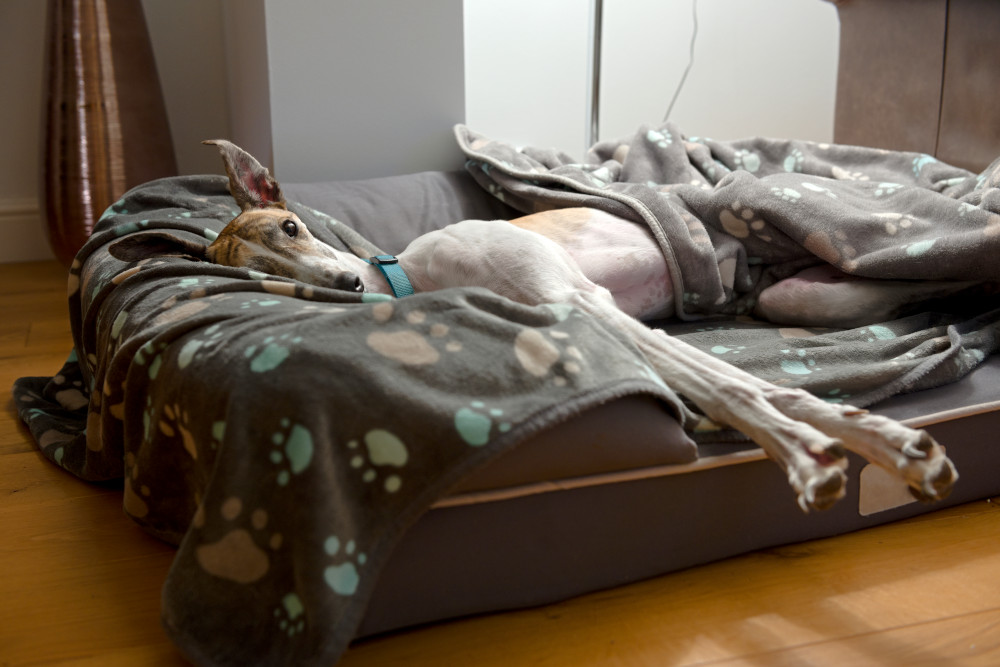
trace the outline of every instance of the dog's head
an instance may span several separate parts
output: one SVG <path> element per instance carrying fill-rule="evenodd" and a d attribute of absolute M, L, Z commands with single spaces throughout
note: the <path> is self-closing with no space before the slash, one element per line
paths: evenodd
<path fill-rule="evenodd" d="M 344 255 L 314 237 L 303 222 L 287 208 L 279 184 L 253 156 L 229 141 L 219 139 L 202 142 L 219 147 L 229 179 L 229 190 L 242 211 L 230 221 L 214 241 L 207 245 L 166 232 L 153 230 L 131 234 L 111 245 L 109 251 L 115 257 L 124 261 L 137 261 L 155 256 L 184 255 L 227 266 L 245 267 L 273 275 L 288 277 L 319 286 L 354 291 L 364 291 L 360 277 L 350 269 Z"/>

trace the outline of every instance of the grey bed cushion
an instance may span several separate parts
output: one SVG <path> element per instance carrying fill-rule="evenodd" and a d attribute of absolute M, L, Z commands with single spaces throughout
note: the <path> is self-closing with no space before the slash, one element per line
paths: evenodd
<path fill-rule="evenodd" d="M 434 171 L 406 175 L 353 181 L 283 184 L 282 189 L 287 199 L 294 200 L 327 214 L 346 224 L 386 252 L 394 254 L 400 252 L 413 238 L 451 223 L 466 219 L 511 219 L 520 215 L 478 186 L 470 175 L 463 171 L 448 172 Z"/>
<path fill-rule="evenodd" d="M 695 446 L 670 415 L 651 399 L 627 398 L 603 405 L 525 442 L 466 479 L 413 525 L 403 538 L 381 574 L 358 636 L 366 636 L 441 619 L 548 603 L 761 548 L 843 533 L 999 493 L 993 433 L 1000 427 L 1000 357 L 995 356 L 958 383 L 889 399 L 871 409 L 928 429 L 948 449 L 962 476 L 955 493 L 944 503 L 923 505 L 910 501 L 861 459 L 852 456 L 848 496 L 831 510 L 806 516 L 798 509 L 781 471 L 751 444 L 707 443 Z M 513 218 L 519 214 L 492 197 L 461 172 L 429 172 L 367 181 L 283 185 L 286 197 L 321 211 L 353 227 L 388 252 L 398 252 L 415 236 L 465 218 Z"/>

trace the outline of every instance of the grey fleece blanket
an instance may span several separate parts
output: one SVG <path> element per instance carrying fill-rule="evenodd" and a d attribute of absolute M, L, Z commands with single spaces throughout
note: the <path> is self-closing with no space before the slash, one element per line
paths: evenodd
<path fill-rule="evenodd" d="M 890 322 L 844 331 L 774 326 L 747 318 L 761 290 L 809 265 L 826 262 L 858 276 L 892 279 L 1000 281 L 1000 159 L 979 175 L 940 162 L 928 155 L 839 145 L 759 138 L 727 142 L 686 136 L 669 124 L 642 128 L 630 138 L 596 144 L 583 164 L 555 150 L 514 147 L 458 126 L 455 134 L 468 159 L 467 168 L 482 186 L 509 205 L 527 213 L 568 206 L 592 206 L 648 225 L 660 244 L 672 278 L 678 317 L 687 324 L 667 326 L 669 332 L 775 383 L 804 388 L 830 400 L 866 405 L 898 393 L 932 387 L 956 380 L 997 350 L 1000 316 L 997 299 L 981 295 L 972 301 L 955 299 L 931 311 Z"/>
<path fill-rule="evenodd" d="M 171 178 L 138 187 L 109 209 L 71 269 L 69 302 L 75 350 L 57 376 L 19 379 L 14 389 L 18 408 L 46 458 L 86 480 L 124 479 L 124 511 L 145 529 L 180 546 L 163 590 L 163 624 L 188 658 L 205 665 L 333 665 L 354 635 L 379 571 L 404 529 L 461 477 L 531 435 L 595 405 L 629 394 L 648 393 L 679 410 L 679 400 L 653 373 L 635 347 L 599 323 L 563 305 L 520 306 L 481 289 L 449 290 L 398 299 L 318 288 L 245 270 L 165 255 L 131 267 L 111 257 L 105 245 L 142 229 L 166 228 L 208 243 L 237 212 L 223 176 Z M 313 233 L 328 243 L 367 256 L 379 252 L 356 233 L 322 213 L 291 204 Z"/>

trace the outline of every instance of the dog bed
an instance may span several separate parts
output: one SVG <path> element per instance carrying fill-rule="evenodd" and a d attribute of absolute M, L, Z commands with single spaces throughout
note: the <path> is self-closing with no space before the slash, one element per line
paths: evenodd
<path fill-rule="evenodd" d="M 682 280 L 685 322 L 664 325 L 668 331 L 761 375 L 925 426 L 946 446 L 962 477 L 946 502 L 921 506 L 878 470 L 852 458 L 848 496 L 829 512 L 803 516 L 779 469 L 736 433 L 681 428 L 682 400 L 655 376 L 630 341 L 562 305 L 522 307 L 479 289 L 448 290 L 396 300 L 339 292 L 165 253 L 133 267 L 111 257 L 106 248 L 125 234 L 159 227 L 208 243 L 237 212 L 222 176 L 168 178 L 138 187 L 109 209 L 71 269 L 70 308 L 75 350 L 57 376 L 21 379 L 14 388 L 18 407 L 46 458 L 85 480 L 124 479 L 124 508 L 144 529 L 179 546 L 163 595 L 163 625 L 184 653 L 201 664 L 332 664 L 353 638 L 455 616 L 543 603 L 764 547 L 852 530 L 999 493 L 990 434 L 998 426 L 1000 399 L 996 304 L 967 304 L 848 331 L 779 327 L 751 320 L 733 278 L 763 275 L 730 241 L 725 222 L 711 234 L 736 265 Z M 290 206 L 324 242 L 365 255 L 397 251 L 418 234 L 462 218 L 505 218 L 555 205 L 585 204 L 621 211 L 654 210 L 666 181 L 651 184 L 650 169 L 686 144 L 674 127 L 640 131 L 628 152 L 609 146 L 596 165 L 573 165 L 555 153 L 521 152 L 459 132 L 470 159 L 468 172 L 437 172 L 351 183 L 284 184 Z M 691 186 L 696 196 L 742 183 L 741 201 L 705 198 L 719 222 L 727 209 L 759 233 L 745 209 L 764 210 L 745 193 L 757 191 L 775 200 L 768 219 L 785 219 L 781 206 L 800 205 L 781 180 L 819 163 L 814 145 L 758 141 L 752 144 L 693 142 L 686 154 L 711 158 L 719 179 Z M 978 177 L 917 156 L 896 154 L 869 165 L 879 177 L 862 188 L 929 193 L 963 211 L 968 229 L 991 229 L 992 171 Z M 860 154 L 848 150 L 832 165 L 861 179 Z M 807 181 L 844 200 L 843 181 L 814 175 Z M 633 169 L 628 186 L 612 187 L 614 163 Z M 901 165 L 922 183 L 901 184 L 884 176 Z M 979 192 L 974 203 L 942 188 Z M 943 239 L 936 248 L 959 248 L 961 239 Z M 829 194 L 806 188 L 830 210 Z"/>

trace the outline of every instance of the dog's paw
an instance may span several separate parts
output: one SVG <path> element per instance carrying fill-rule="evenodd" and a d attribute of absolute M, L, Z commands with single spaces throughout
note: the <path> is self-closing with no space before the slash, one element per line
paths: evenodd
<path fill-rule="evenodd" d="M 824 510 L 829 508 L 844 496 L 847 478 L 843 465 L 831 465 L 814 468 L 805 479 L 790 475 L 790 482 L 798 494 L 797 501 L 801 509 L 807 513 L 811 510 Z"/>
<path fill-rule="evenodd" d="M 794 459 L 795 463 L 787 469 L 789 483 L 797 495 L 797 501 L 801 509 L 807 513 L 811 510 L 823 510 L 829 508 L 845 495 L 847 462 L 846 450 L 839 439 L 828 439 L 808 446 L 802 454 Z"/>
<path fill-rule="evenodd" d="M 945 454 L 944 448 L 939 444 L 925 431 L 914 432 L 914 438 L 900 449 L 904 458 L 898 464 L 900 472 L 905 479 L 913 496 L 923 502 L 931 502 L 944 499 L 949 495 L 958 477 L 957 470 Z"/>

